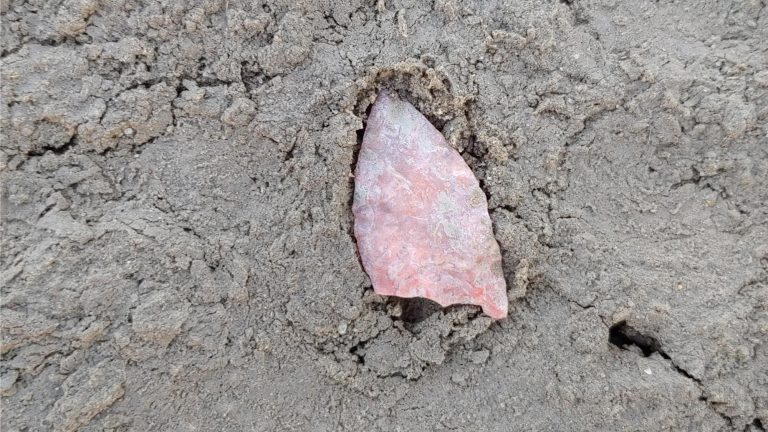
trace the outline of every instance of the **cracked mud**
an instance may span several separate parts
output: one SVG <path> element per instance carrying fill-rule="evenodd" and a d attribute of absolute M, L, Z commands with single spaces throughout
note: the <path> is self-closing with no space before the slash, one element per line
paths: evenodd
<path fill-rule="evenodd" d="M 2 430 L 113 431 L 176 430 L 340 431 L 345 430 L 632 430 L 763 431 L 768 423 L 768 73 L 768 12 L 764 1 L 643 2 L 585 1 L 460 2 L 356 1 L 76 1 L 10 1 L 0 3 L 2 64 L 0 118 L 0 330 Z M 375 295 L 361 266 L 352 233 L 353 168 L 372 99 L 383 87 L 415 105 L 465 158 L 486 193 L 510 298 L 510 318 L 496 323 L 469 305 L 442 309 L 425 300 L 388 299 Z"/>

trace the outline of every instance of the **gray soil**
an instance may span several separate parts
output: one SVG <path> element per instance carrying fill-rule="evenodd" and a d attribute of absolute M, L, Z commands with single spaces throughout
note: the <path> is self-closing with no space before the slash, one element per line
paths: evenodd
<path fill-rule="evenodd" d="M 0 382 L 3 431 L 232 431 L 594 431 L 764 431 L 768 424 L 768 12 L 765 0 L 659 2 L 606 0 L 465 2 L 457 0 L 411 1 L 74 0 L 0 1 L 2 32 L 0 320 L 2 331 Z M 351 227 L 352 171 L 370 104 L 383 87 L 412 102 L 441 130 L 467 161 L 486 191 L 510 294 L 510 318 L 494 322 L 469 305 L 440 309 L 425 301 L 387 299 L 375 295 L 358 259 Z"/>

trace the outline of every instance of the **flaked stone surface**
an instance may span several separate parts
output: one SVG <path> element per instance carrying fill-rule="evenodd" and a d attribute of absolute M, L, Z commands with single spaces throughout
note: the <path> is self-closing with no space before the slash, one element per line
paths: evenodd
<path fill-rule="evenodd" d="M 362 261 L 375 290 L 379 294 L 409 298 L 420 297 L 431 299 L 444 306 L 455 304 L 472 304 L 481 306 L 486 314 L 497 319 L 506 317 L 508 304 L 499 248 L 494 237 L 486 199 L 477 179 L 457 151 L 450 147 L 440 132 L 408 102 L 399 100 L 382 91 L 374 104 L 365 133 L 356 168 L 353 210 L 355 217 L 355 232 Z"/>

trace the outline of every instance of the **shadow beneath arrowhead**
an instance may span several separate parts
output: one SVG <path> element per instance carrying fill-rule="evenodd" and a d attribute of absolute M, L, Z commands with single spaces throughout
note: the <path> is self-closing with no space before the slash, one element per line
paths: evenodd
<path fill-rule="evenodd" d="M 423 321 L 433 314 L 443 309 L 438 303 L 424 298 L 417 297 L 415 298 L 407 298 L 397 299 L 399 300 L 402 312 L 401 318 L 404 323 L 414 324 Z"/>

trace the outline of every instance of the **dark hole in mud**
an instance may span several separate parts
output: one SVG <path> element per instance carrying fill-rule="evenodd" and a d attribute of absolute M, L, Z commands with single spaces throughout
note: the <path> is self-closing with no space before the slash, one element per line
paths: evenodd
<path fill-rule="evenodd" d="M 442 309 L 442 306 L 435 302 L 424 298 L 420 298 L 405 298 L 397 300 L 400 302 L 402 313 L 401 318 L 404 323 L 414 324 L 423 321 L 436 312 Z"/>
<path fill-rule="evenodd" d="M 765 429 L 763 425 L 761 420 L 757 418 L 755 418 L 752 423 L 752 427 L 753 426 L 759 430 L 764 431 L 765 431 Z"/>
<path fill-rule="evenodd" d="M 367 120 L 370 115 L 372 108 L 373 104 L 371 103 L 366 106 L 364 110 L 361 110 L 355 114 L 362 118 L 362 128 L 356 131 L 356 144 L 353 153 L 353 162 L 351 168 L 352 172 L 356 165 L 359 152 L 360 151 L 364 136 L 367 125 Z"/>
<path fill-rule="evenodd" d="M 686 370 L 676 364 L 671 358 L 663 349 L 661 343 L 655 338 L 641 333 L 624 321 L 622 321 L 612 326 L 609 330 L 609 342 L 622 349 L 627 350 L 629 346 L 634 345 L 640 349 L 645 357 L 648 357 L 655 353 L 659 355 L 663 358 L 670 361 L 671 365 L 678 373 L 695 382 L 700 384 L 700 380 Z M 702 396 L 701 401 L 707 401 L 706 397 Z"/>
<path fill-rule="evenodd" d="M 654 353 L 658 353 L 666 357 L 662 350 L 659 342 L 654 338 L 641 333 L 626 323 L 626 321 L 622 321 L 612 326 L 609 330 L 609 342 L 622 349 L 627 349 L 627 346 L 634 345 L 641 349 L 645 358 Z"/>
<path fill-rule="evenodd" d="M 422 112 L 422 113 L 428 120 L 438 131 L 443 131 L 447 123 L 447 120 L 442 119 L 431 114 L 426 112 Z M 413 105 L 416 106 L 418 105 Z"/>
<path fill-rule="evenodd" d="M 365 365 L 365 357 L 361 352 L 364 348 L 364 342 L 360 342 L 349 349 L 349 353 L 355 356 L 355 360 L 358 364 Z"/>
<path fill-rule="evenodd" d="M 364 136 L 365 128 L 356 131 L 357 141 L 357 147 L 355 151 L 358 152 L 363 140 Z M 354 158 L 355 160 L 357 159 L 356 154 Z"/>

